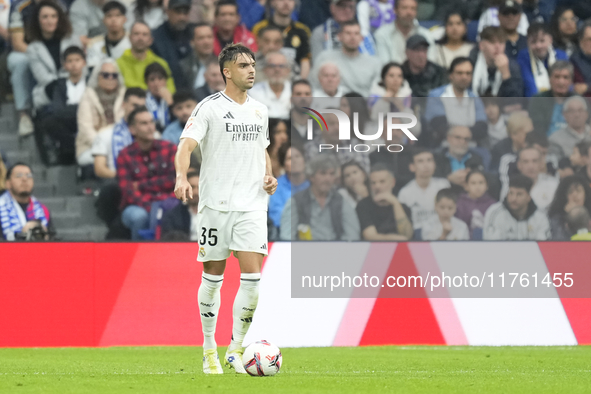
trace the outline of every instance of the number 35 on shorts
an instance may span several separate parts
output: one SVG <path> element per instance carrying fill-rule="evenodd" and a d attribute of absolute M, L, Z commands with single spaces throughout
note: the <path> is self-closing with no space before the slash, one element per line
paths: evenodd
<path fill-rule="evenodd" d="M 216 246 L 218 241 L 218 238 L 216 234 L 218 230 L 214 228 L 210 228 L 209 231 L 207 228 L 203 227 L 201 229 L 201 235 L 199 240 L 199 244 L 202 246 L 208 244 L 206 245 L 212 246 Z"/>

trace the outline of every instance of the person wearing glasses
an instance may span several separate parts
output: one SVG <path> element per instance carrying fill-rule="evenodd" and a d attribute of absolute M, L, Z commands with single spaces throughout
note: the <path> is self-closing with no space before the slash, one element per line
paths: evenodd
<path fill-rule="evenodd" d="M 92 166 L 94 162 L 91 149 L 94 140 L 102 129 L 119 121 L 123 116 L 123 109 L 122 105 L 126 88 L 122 76 L 115 60 L 107 58 L 99 65 L 95 67 L 87 83 L 87 87 L 79 103 L 77 116 L 78 120 L 78 133 L 76 137 L 76 156 L 79 166 Z"/>
<path fill-rule="evenodd" d="M 7 191 L 0 196 L 0 240 L 13 241 L 17 239 L 31 239 L 30 235 L 36 231 L 43 234 L 52 233 L 51 219 L 49 211 L 47 207 L 39 202 L 32 194 L 34 187 L 34 183 L 33 174 L 30 166 L 19 161 L 9 168 L 6 175 L 6 185 Z M 43 235 L 40 239 L 44 239 L 47 235 Z"/>
<path fill-rule="evenodd" d="M 291 72 L 291 68 L 288 60 L 284 54 L 280 52 L 270 52 L 265 57 L 264 67 L 263 71 L 266 77 L 265 81 L 256 83 L 249 93 L 251 97 L 259 101 L 269 108 L 269 118 L 289 119 L 291 106 L 291 84 L 289 80 Z"/>

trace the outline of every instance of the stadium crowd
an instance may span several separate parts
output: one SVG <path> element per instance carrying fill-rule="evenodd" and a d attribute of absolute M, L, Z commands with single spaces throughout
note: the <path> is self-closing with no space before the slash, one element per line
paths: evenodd
<path fill-rule="evenodd" d="M 109 227 L 108 239 L 198 240 L 200 232 L 196 225 L 200 154 L 195 152 L 188 177 L 195 197 L 185 206 L 174 199 L 174 155 L 182 131 L 194 107 L 206 97 L 225 88 L 216 56 L 228 43 L 241 42 L 256 53 L 257 80 L 249 95 L 269 107 L 269 153 L 279 186 L 269 203 L 269 240 L 552 240 L 591 239 L 591 132 L 589 106 L 591 94 L 591 2 L 579 0 L 107 0 L 0 0 L 0 88 L 3 100 L 10 85 L 18 117 L 18 136 L 35 138 L 42 160 L 48 165 L 78 165 L 84 178 L 98 180 L 97 214 Z M 33 174 L 28 163 L 8 163 L 0 158 L 0 239 L 14 240 L 34 227 L 51 232 L 51 212 L 33 196 Z M 309 113 L 306 108 L 341 111 L 350 116 L 352 131 L 371 136 L 378 129 L 386 131 L 379 141 L 402 148 L 396 152 L 374 146 L 367 152 L 355 152 L 339 140 L 337 115 L 324 113 L 326 127 L 314 128 L 313 139 L 308 139 Z M 416 115 L 417 124 L 409 129 L 417 140 L 389 124 L 403 124 L 404 115 Z M 337 148 L 331 153 L 319 153 L 319 144 Z M 382 115 L 397 112 L 400 120 Z"/>

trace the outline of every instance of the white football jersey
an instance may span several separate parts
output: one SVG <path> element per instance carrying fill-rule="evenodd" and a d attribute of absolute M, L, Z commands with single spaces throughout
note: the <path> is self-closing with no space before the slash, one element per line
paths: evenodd
<path fill-rule="evenodd" d="M 413 226 L 414 230 L 422 228 L 432 215 L 436 215 L 435 208 L 435 201 L 437 193 L 442 189 L 451 187 L 448 179 L 432 177 L 427 188 L 423 189 L 417 184 L 416 180 L 412 180 L 400 190 L 398 197 L 400 202 L 408 206 L 411 210 Z"/>
<path fill-rule="evenodd" d="M 263 187 L 266 165 L 266 149 L 269 144 L 268 121 L 268 111 L 267 107 L 250 97 L 241 105 L 232 100 L 222 91 L 206 98 L 196 106 L 183 131 L 181 138 L 191 138 L 197 142 L 202 154 L 202 161 L 199 185 L 199 212 L 206 206 L 217 211 L 248 211 L 267 210 L 268 196 Z"/>

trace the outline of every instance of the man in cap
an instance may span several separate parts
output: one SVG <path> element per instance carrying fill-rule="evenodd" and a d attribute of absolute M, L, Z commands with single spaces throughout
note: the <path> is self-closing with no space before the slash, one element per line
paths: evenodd
<path fill-rule="evenodd" d="M 519 33 L 518 28 L 519 27 L 523 9 L 521 4 L 514 0 L 505 0 L 499 7 L 499 12 L 498 17 L 500 26 L 506 34 L 507 38 L 505 50 L 505 54 L 511 59 L 516 59 L 519 52 L 523 49 L 527 48 L 527 39 L 524 35 Z"/>
<path fill-rule="evenodd" d="M 407 59 L 402 66 L 404 77 L 408 82 L 411 88 L 414 97 L 427 97 L 430 90 L 434 89 L 447 83 L 447 78 L 445 70 L 427 59 L 427 54 L 430 44 L 426 38 L 421 35 L 415 34 L 408 39 L 406 43 L 406 55 Z"/>

